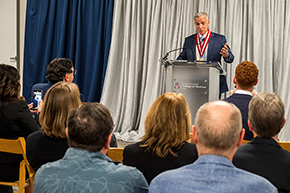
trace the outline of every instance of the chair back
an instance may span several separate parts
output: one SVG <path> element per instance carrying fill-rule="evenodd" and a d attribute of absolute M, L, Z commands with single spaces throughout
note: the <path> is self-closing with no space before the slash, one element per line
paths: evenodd
<path fill-rule="evenodd" d="M 25 191 L 25 187 L 30 183 L 33 189 L 33 185 L 34 177 L 35 173 L 28 161 L 26 155 L 26 143 L 24 138 L 20 136 L 17 140 L 5 139 L 1 139 L 0 137 L 0 152 L 4 152 L 14 154 L 20 154 L 23 156 L 23 160 L 20 162 L 19 171 L 19 177 L 18 181 L 12 182 L 0 182 L 1 185 L 14 186 L 18 186 L 19 188 L 19 193 L 24 193 Z M 26 170 L 28 174 L 28 180 L 26 180 Z"/>
<path fill-rule="evenodd" d="M 242 144 L 246 144 L 246 143 L 250 142 L 250 140 L 246 140 L 244 139 Z"/>
<path fill-rule="evenodd" d="M 122 163 L 123 161 L 123 154 L 124 148 L 110 148 L 107 153 L 108 157 L 111 159 L 113 160 L 111 161 L 118 162 Z"/>
<path fill-rule="evenodd" d="M 290 142 L 278 142 L 279 145 L 284 149 L 290 152 Z"/>

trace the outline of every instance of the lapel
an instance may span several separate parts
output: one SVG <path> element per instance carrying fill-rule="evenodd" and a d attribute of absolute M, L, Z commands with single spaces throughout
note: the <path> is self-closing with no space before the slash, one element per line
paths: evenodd
<path fill-rule="evenodd" d="M 191 39 L 192 45 L 193 46 L 189 46 L 191 47 L 189 48 L 193 50 L 191 51 L 193 54 L 193 60 L 192 61 L 196 60 L 196 38 L 197 32 L 196 35 L 195 33 Z"/>
<path fill-rule="evenodd" d="M 212 34 L 208 44 L 208 45 L 207 60 L 210 61 L 211 61 L 210 58 L 211 60 L 210 56 L 211 57 L 210 53 L 212 53 L 212 50 L 214 46 L 215 36 L 215 35 L 212 31 Z"/>

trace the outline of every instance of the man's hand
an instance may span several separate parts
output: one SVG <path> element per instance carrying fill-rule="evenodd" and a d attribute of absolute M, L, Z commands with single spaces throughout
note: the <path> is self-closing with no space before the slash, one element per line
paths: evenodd
<path fill-rule="evenodd" d="M 228 58 L 229 56 L 228 49 L 227 45 L 228 47 L 228 41 L 221 50 L 220 53 L 224 58 Z"/>

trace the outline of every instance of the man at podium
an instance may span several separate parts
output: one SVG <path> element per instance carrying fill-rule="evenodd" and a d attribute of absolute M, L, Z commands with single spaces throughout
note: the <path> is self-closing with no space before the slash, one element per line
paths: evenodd
<path fill-rule="evenodd" d="M 184 48 L 180 55 L 178 56 L 177 60 L 200 61 L 208 61 L 217 62 L 221 63 L 221 57 L 223 57 L 225 62 L 232 63 L 234 59 L 234 56 L 231 51 L 226 40 L 225 36 L 215 33 L 211 32 L 208 27 L 210 22 L 208 19 L 207 13 L 203 12 L 198 12 L 194 17 L 195 25 L 197 33 L 190 36 L 186 37 L 183 48 Z M 226 81 L 225 75 L 220 75 L 220 88 L 219 92 L 220 94 L 228 91 L 228 87 Z"/>

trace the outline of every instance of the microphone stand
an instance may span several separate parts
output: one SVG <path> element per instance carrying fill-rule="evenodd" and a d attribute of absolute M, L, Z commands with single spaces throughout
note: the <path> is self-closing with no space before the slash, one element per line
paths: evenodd
<path fill-rule="evenodd" d="M 161 62 L 165 67 L 166 69 L 168 65 L 168 57 L 170 53 L 176 51 L 185 49 L 183 47 L 181 48 L 179 48 L 171 50 L 165 54 L 165 56 L 160 60 Z"/>

